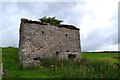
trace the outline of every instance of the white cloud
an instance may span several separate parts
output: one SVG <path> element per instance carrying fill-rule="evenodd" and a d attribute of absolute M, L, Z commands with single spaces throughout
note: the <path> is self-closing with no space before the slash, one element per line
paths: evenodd
<path fill-rule="evenodd" d="M 31 2 L 11 3 L 4 3 L 3 8 L 3 20 L 2 33 L 3 46 L 7 46 L 14 45 L 18 46 L 19 40 L 19 33 L 20 19 L 24 17 L 25 18 L 31 19 L 34 20 L 40 18 L 38 17 L 47 16 L 55 16 L 59 18 L 60 19 L 64 20 L 64 23 L 72 24 L 79 28 L 80 28 L 81 40 L 82 47 L 82 51 L 86 51 L 111 50 L 117 50 L 118 45 L 117 47 L 118 33 L 118 28 L 117 17 L 118 13 L 117 8 L 118 0 L 83 0 L 85 1 L 70 3 L 61 3 L 57 2 L 53 3 L 39 3 Z"/>
<path fill-rule="evenodd" d="M 103 49 L 104 51 L 104 48 L 110 50 L 117 50 L 116 44 L 114 43 L 117 43 L 118 37 L 118 33 L 117 28 L 118 30 L 117 22 L 118 8 L 117 4 L 118 6 L 118 1 L 112 0 L 86 0 L 85 4 L 81 6 L 81 5 L 78 4 L 75 8 L 74 11 L 75 11 L 79 13 L 83 12 L 81 13 L 85 14 L 82 16 L 81 22 L 82 21 L 79 25 L 79 26 L 81 30 L 81 39 L 82 49 L 83 51 L 90 50 L 88 51 L 99 49 Z M 106 46 L 110 46 L 110 47 L 105 47 L 104 44 L 106 44 Z M 112 45 L 112 48 L 111 46 Z"/>
<path fill-rule="evenodd" d="M 94 50 L 97 51 L 118 51 L 118 44 L 112 45 L 113 44 L 109 44 L 107 45 L 103 45 L 105 46 L 100 49 Z"/>

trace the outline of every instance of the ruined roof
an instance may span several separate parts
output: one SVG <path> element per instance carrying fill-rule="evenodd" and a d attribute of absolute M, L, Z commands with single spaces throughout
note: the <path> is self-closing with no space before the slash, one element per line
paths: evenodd
<path fill-rule="evenodd" d="M 34 21 L 23 18 L 20 20 L 25 23 L 32 23 L 44 25 L 49 25 L 47 23 L 43 23 L 39 21 Z M 79 30 L 79 28 L 77 28 L 74 26 L 72 25 L 62 24 L 56 27 L 63 28 L 67 28 L 72 29 Z"/>
<path fill-rule="evenodd" d="M 58 27 L 62 28 L 63 27 L 71 29 L 74 29 L 79 30 L 79 28 L 74 27 L 76 26 L 70 25 L 62 24 L 59 26 Z"/>

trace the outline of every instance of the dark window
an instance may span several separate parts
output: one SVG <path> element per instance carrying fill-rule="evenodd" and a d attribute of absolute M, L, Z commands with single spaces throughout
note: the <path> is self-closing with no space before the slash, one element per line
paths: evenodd
<path fill-rule="evenodd" d="M 65 51 L 68 52 L 69 52 L 69 50 Z"/>
<path fill-rule="evenodd" d="M 68 35 L 69 34 L 65 34 L 66 38 Z"/>
<path fill-rule="evenodd" d="M 57 55 L 60 53 L 57 51 L 56 54 Z"/>
<path fill-rule="evenodd" d="M 41 60 L 41 58 L 39 57 L 37 58 L 33 58 L 33 60 Z"/>
<path fill-rule="evenodd" d="M 41 32 L 44 33 L 44 31 Z"/>
<path fill-rule="evenodd" d="M 76 58 L 76 54 L 68 54 L 68 58 L 73 58 L 71 59 Z"/>

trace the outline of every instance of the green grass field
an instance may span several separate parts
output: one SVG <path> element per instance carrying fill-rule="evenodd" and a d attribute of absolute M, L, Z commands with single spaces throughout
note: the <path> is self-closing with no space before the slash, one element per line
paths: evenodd
<path fill-rule="evenodd" d="M 83 51 L 82 56 L 88 59 L 94 59 L 92 60 L 98 59 L 96 60 L 106 61 L 112 64 L 117 63 L 119 63 L 119 61 L 116 57 L 120 56 L 116 53 L 96 53 L 98 52 L 94 53 L 96 52 L 92 53 L 88 52 L 84 53 Z"/>
<path fill-rule="evenodd" d="M 56 60 L 45 60 L 49 62 L 45 62 L 41 65 L 43 66 L 33 68 L 31 69 L 21 69 L 20 64 L 19 66 L 18 53 L 18 48 L 2 48 L 2 58 L 4 69 L 5 71 L 6 69 L 6 77 L 9 78 L 118 78 L 118 73 L 119 69 L 117 65 L 115 65 L 116 63 L 119 64 L 118 58 L 115 57 L 118 57 L 118 54 L 114 53 L 82 53 L 81 55 L 83 58 L 81 63 L 77 64 L 73 60 L 65 61 L 64 61 L 62 65 L 58 63 L 62 63 L 60 61 L 56 62 Z M 51 67 L 51 63 L 53 66 L 55 67 Z"/>
<path fill-rule="evenodd" d="M 0 65 L 2 61 L 2 48 L 0 48 Z M 0 73 L 0 80 L 1 80 L 1 76 L 2 76 Z"/>

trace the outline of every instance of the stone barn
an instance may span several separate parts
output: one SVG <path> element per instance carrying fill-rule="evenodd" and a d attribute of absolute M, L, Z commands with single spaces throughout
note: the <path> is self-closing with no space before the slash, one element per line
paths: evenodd
<path fill-rule="evenodd" d="M 56 26 L 44 23 L 42 23 L 38 21 L 34 21 L 22 18 L 21 21 L 20 28 L 20 32 L 19 49 L 19 58 L 22 66 L 25 67 L 32 65 L 36 65 L 40 62 L 43 57 L 52 56 L 57 56 L 59 58 L 77 58 L 79 55 L 81 51 L 80 40 L 80 38 L 79 29 L 74 26 L 70 25 L 61 24 L 60 26 Z"/>

